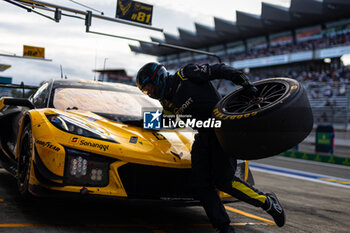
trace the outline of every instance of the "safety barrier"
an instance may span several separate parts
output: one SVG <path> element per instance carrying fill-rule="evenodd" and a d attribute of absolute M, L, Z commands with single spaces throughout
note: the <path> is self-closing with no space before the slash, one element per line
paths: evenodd
<path fill-rule="evenodd" d="M 331 155 L 318 154 L 310 153 L 306 153 L 295 151 L 287 151 L 280 154 L 278 155 L 281 156 L 285 157 L 296 158 L 306 160 L 316 161 L 319 162 L 323 162 L 328 163 L 341 165 L 350 166 L 350 158 L 344 157 L 335 156 Z"/>

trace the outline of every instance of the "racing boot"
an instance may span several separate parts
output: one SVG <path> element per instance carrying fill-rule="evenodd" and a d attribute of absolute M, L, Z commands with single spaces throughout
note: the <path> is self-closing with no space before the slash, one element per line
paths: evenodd
<path fill-rule="evenodd" d="M 282 227 L 285 223 L 285 214 L 283 208 L 279 202 L 275 194 L 273 193 L 266 193 L 266 202 L 264 206 L 262 208 L 268 213 L 272 216 L 277 226 Z"/>
<path fill-rule="evenodd" d="M 219 233 L 235 233 L 234 229 L 229 225 L 227 225 L 223 226 L 220 230 Z"/>

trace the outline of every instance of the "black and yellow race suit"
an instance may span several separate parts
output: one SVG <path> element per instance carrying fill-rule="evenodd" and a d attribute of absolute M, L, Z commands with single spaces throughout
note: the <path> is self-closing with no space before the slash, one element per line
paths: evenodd
<path fill-rule="evenodd" d="M 216 229 L 229 223 L 230 220 L 222 203 L 217 193 L 218 189 L 252 205 L 260 207 L 265 203 L 266 197 L 264 194 L 234 175 L 237 163 L 235 159 L 225 154 L 218 141 L 213 129 L 198 129 L 191 151 L 192 169 L 194 185 L 198 196 L 211 222 Z M 180 70 L 170 78 L 168 91 L 166 96 L 161 102 L 165 113 L 171 113 L 181 115 L 189 115 L 198 120 L 206 120 L 211 117 L 212 111 L 214 107 L 220 99 L 220 96 L 210 81 L 214 79 L 227 79 L 238 85 L 244 85 L 247 81 L 244 75 L 242 77 L 240 72 L 230 67 L 223 64 L 209 65 L 194 65 L 190 64 Z"/>

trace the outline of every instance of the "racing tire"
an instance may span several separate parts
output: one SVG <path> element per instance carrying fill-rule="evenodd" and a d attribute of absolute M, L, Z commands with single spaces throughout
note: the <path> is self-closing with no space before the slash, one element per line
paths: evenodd
<path fill-rule="evenodd" d="M 18 190 L 21 195 L 26 198 L 31 197 L 31 193 L 29 191 L 29 184 L 31 169 L 32 169 L 33 155 L 34 146 L 32 134 L 31 124 L 27 124 L 24 128 L 19 145 L 20 146 L 19 153 L 19 157 L 17 161 L 17 182 Z"/>
<path fill-rule="evenodd" d="M 216 134 L 219 141 L 225 152 L 237 159 L 243 159 L 248 160 L 265 158 L 279 154 L 289 149 L 303 141 L 309 134 L 313 127 L 313 116 L 306 92 L 302 85 L 296 80 L 287 78 L 271 78 L 252 83 L 258 90 L 257 97 L 252 97 L 248 96 L 243 88 L 238 89 L 229 94 L 219 101 L 213 112 L 213 116 L 218 120 L 221 120 L 221 127 L 215 129 Z"/>

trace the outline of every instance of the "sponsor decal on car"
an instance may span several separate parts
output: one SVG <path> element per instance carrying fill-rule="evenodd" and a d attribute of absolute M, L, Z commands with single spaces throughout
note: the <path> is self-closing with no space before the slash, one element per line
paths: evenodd
<path fill-rule="evenodd" d="M 165 136 L 157 132 L 154 132 L 153 135 L 159 140 L 166 140 Z"/>
<path fill-rule="evenodd" d="M 50 142 L 40 141 L 42 140 L 36 140 L 36 144 L 41 145 L 43 147 L 56 151 L 56 152 L 60 151 L 60 148 L 54 145 Z"/>
<path fill-rule="evenodd" d="M 71 140 L 72 143 L 77 143 L 79 141 L 79 137 L 72 137 Z"/>
<path fill-rule="evenodd" d="M 183 152 L 180 152 L 179 154 L 172 151 L 170 151 L 172 154 L 181 160 L 183 156 Z"/>
<path fill-rule="evenodd" d="M 105 150 L 103 151 L 109 150 L 109 145 L 105 145 L 98 143 L 96 143 L 84 140 L 81 140 L 79 144 L 79 145 L 86 146 L 87 146 L 100 149 L 101 150 Z"/>
<path fill-rule="evenodd" d="M 139 138 L 135 136 L 131 136 L 129 142 L 130 143 L 136 144 L 138 139 Z"/>
<path fill-rule="evenodd" d="M 89 120 L 90 121 L 94 121 L 92 122 L 98 121 L 98 119 L 91 117 L 87 116 L 83 116 L 83 118 Z"/>

